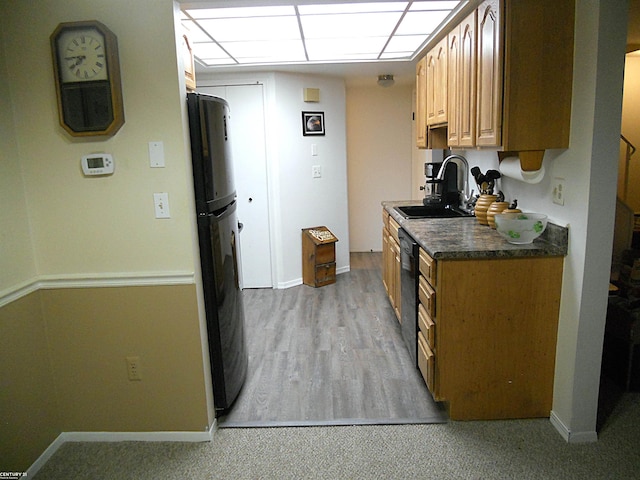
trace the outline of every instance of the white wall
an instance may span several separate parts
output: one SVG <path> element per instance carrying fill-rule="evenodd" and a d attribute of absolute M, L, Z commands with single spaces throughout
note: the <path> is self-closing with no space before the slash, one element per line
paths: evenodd
<path fill-rule="evenodd" d="M 355 252 L 366 251 L 381 251 L 381 202 L 386 200 L 411 199 L 412 116 L 413 86 L 395 85 L 387 88 L 377 87 L 352 87 L 347 89 L 347 137 L 349 181 L 349 228 L 351 239 L 350 250 Z"/>
<path fill-rule="evenodd" d="M 323 77 L 277 73 L 275 77 L 275 120 L 277 128 L 280 216 L 278 230 L 281 234 L 280 243 L 283 255 L 279 259 L 279 282 L 282 287 L 300 282 L 302 275 L 301 246 L 301 229 L 325 224 L 340 240 L 336 245 L 336 265 L 339 272 L 347 271 L 349 267 L 349 238 L 347 183 L 346 130 L 345 107 L 345 86 L 342 79 Z M 316 137 L 302 137 L 301 111 L 324 111 L 326 136 Z M 303 102 L 303 88 L 320 88 L 320 102 L 315 104 Z M 311 175 L 312 165 L 321 165 L 323 177 L 314 179 Z M 311 144 L 317 144 L 318 155 L 314 157 L 311 153 Z"/>
<path fill-rule="evenodd" d="M 251 83 L 261 83 L 265 84 L 266 100 L 265 104 L 268 177 L 274 268 L 277 288 L 285 288 L 302 283 L 301 229 L 321 225 L 327 226 L 339 240 L 336 245 L 336 264 L 339 274 L 349 270 L 349 246 L 350 242 L 348 219 L 345 95 L 345 83 L 341 78 L 271 72 L 251 74 L 202 74 L 197 77 L 197 85 L 213 85 Z M 325 136 L 303 136 L 301 111 L 323 111 L 325 116 Z M 304 103 L 303 98 L 303 88 L 320 88 L 320 103 Z M 322 178 L 311 178 L 312 165 L 320 165 L 322 169 Z M 311 156 L 311 144 L 317 145 L 317 156 Z"/>

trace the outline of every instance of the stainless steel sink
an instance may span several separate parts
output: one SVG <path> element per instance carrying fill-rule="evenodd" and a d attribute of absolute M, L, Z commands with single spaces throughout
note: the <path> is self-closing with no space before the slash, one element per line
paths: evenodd
<path fill-rule="evenodd" d="M 409 219 L 430 218 L 449 218 L 473 216 L 472 214 L 456 207 L 449 206 L 413 205 L 411 206 L 400 206 L 394 207 L 397 212 L 401 214 L 405 218 Z"/>

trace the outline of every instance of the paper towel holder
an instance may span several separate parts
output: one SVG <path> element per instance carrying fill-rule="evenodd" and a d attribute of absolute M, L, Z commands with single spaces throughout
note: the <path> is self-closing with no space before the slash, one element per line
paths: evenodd
<path fill-rule="evenodd" d="M 508 157 L 518 157 L 520 160 L 521 169 L 524 171 L 536 171 L 541 169 L 545 151 L 543 150 L 533 150 L 529 151 L 498 151 L 499 162 Z"/>

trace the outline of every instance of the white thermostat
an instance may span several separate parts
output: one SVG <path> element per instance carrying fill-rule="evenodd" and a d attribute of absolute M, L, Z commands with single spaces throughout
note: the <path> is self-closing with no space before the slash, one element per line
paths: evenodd
<path fill-rule="evenodd" d="M 114 161 L 112 155 L 103 153 L 98 154 L 93 154 L 82 156 L 82 168 L 84 175 L 88 176 L 103 175 L 111 175 L 114 171 Z"/>

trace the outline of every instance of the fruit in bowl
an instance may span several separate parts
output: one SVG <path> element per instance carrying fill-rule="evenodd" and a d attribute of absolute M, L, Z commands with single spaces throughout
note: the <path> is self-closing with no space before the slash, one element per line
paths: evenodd
<path fill-rule="evenodd" d="M 526 212 L 516 212 L 512 213 L 505 213 L 497 214 L 494 218 L 496 225 L 496 229 L 500 235 L 504 237 L 509 243 L 516 244 L 529 244 L 543 233 L 547 225 L 547 216 L 543 214 Z"/>

